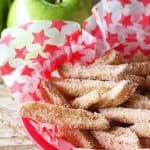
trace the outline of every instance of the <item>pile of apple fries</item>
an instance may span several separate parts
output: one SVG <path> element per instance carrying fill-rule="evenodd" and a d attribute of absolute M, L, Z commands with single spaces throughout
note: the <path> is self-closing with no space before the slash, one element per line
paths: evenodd
<path fill-rule="evenodd" d="M 52 124 L 57 124 L 59 129 L 56 136 L 64 139 L 77 147 L 84 148 L 93 148 L 98 149 L 102 148 L 110 150 L 135 150 L 150 147 L 150 145 L 145 144 L 150 137 L 150 56 L 145 56 L 139 51 L 130 59 L 128 63 L 123 60 L 119 52 L 111 50 L 104 54 L 101 58 L 97 59 L 94 63 L 87 67 L 74 65 L 74 66 L 70 63 L 66 63 L 60 66 L 58 70 L 62 78 L 53 78 L 49 81 L 45 79 L 41 84 L 41 89 L 43 97 L 47 103 L 33 102 L 23 104 L 20 109 L 21 116 L 28 117 L 40 122 L 46 122 Z"/>

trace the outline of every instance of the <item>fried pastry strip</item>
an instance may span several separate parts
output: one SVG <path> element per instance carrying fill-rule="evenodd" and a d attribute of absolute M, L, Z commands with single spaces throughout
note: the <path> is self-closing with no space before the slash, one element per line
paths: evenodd
<path fill-rule="evenodd" d="M 144 55 L 139 49 L 132 57 L 129 61 L 130 62 L 137 62 L 150 61 L 150 55 Z"/>
<path fill-rule="evenodd" d="M 137 136 L 146 138 L 150 138 L 150 122 L 143 122 L 139 123 L 135 123 L 132 127 L 131 125 L 130 129 L 137 134 Z"/>
<path fill-rule="evenodd" d="M 128 74 L 132 74 L 142 76 L 146 75 L 150 75 L 150 61 L 147 61 L 143 62 L 139 62 L 129 63 L 127 67 L 127 70 L 126 70 Z"/>
<path fill-rule="evenodd" d="M 90 79 L 107 80 L 118 80 L 123 78 L 125 72 L 128 65 L 127 64 L 117 65 L 105 65 L 89 66 L 88 67 L 82 66 L 72 66 L 71 64 L 67 63 L 66 63 L 60 67 L 59 66 L 59 70 L 58 70 L 61 75 L 68 78 L 72 78 L 85 79 Z"/>
<path fill-rule="evenodd" d="M 102 65 L 90 66 L 86 67 L 84 66 L 72 66 L 72 65 L 67 63 L 63 65 L 59 68 L 59 73 L 63 76 L 68 77 L 66 78 L 71 78 L 88 79 L 93 79 L 106 80 L 110 80 L 123 79 L 123 78 L 126 74 L 137 75 L 137 76 L 150 75 L 150 63 L 148 60 L 147 62 L 135 63 L 124 64 L 116 65 Z"/>
<path fill-rule="evenodd" d="M 127 100 L 135 91 L 137 86 L 138 85 L 134 83 L 126 80 L 122 80 L 113 88 L 109 91 L 105 93 L 102 94 L 98 91 L 100 90 L 94 90 L 88 93 L 87 94 L 80 97 L 75 98 L 72 103 L 72 106 L 76 108 L 82 108 L 87 109 L 92 107 L 93 108 L 111 107 L 115 107 L 121 104 Z"/>
<path fill-rule="evenodd" d="M 145 78 L 141 76 L 132 75 L 126 74 L 124 77 L 125 80 L 129 80 L 138 84 L 141 90 L 142 89 L 148 89 L 147 82 Z"/>
<path fill-rule="evenodd" d="M 122 105 L 129 108 L 137 108 L 146 109 L 150 109 L 150 98 L 146 96 L 134 94 L 135 95 L 133 95 Z"/>
<path fill-rule="evenodd" d="M 76 147 L 89 148 L 89 149 L 94 148 L 94 149 L 98 148 L 96 149 L 100 148 L 100 146 L 97 140 L 93 137 L 89 131 L 85 130 L 83 130 L 73 129 L 66 126 L 58 126 L 58 132 L 56 134 L 57 137 L 62 138 L 67 141 L 71 143 Z"/>
<path fill-rule="evenodd" d="M 111 81 L 104 81 L 94 80 L 82 79 L 84 80 L 76 79 L 54 79 L 51 81 L 49 81 L 53 84 L 63 93 L 68 96 L 72 96 L 74 97 L 81 96 L 93 90 L 98 89 L 99 91 L 99 93 L 103 93 L 110 90 L 112 88 L 117 84 L 117 82 Z"/>
<path fill-rule="evenodd" d="M 150 138 L 140 138 L 140 142 L 142 146 L 144 149 L 142 150 L 150 150 L 149 148 L 150 146 Z"/>
<path fill-rule="evenodd" d="M 98 148 L 99 146 L 99 145 L 95 138 L 87 131 L 82 131 L 78 129 L 68 129 L 68 127 L 64 126 L 59 126 L 59 132 L 57 133 L 57 137 L 60 137 L 71 143 L 77 147 L 90 148 Z M 71 106 L 64 97 L 57 89 L 50 81 L 46 80 L 45 79 L 42 83 L 42 92 L 44 96 L 47 100 L 47 102 L 51 103 L 55 105 L 62 105 L 66 107 L 71 107 Z"/>
<path fill-rule="evenodd" d="M 122 59 L 120 53 L 112 49 L 112 50 L 107 51 L 104 55 L 95 61 L 92 65 L 93 66 L 100 64 L 105 65 L 117 65 L 122 63 Z"/>
<path fill-rule="evenodd" d="M 115 121 L 124 123 L 128 124 L 132 124 L 140 122 L 150 122 L 150 110 L 142 109 L 137 109 L 127 108 L 119 107 L 117 108 L 107 108 L 99 109 L 99 112 L 103 114 L 106 118 L 112 121 Z"/>
<path fill-rule="evenodd" d="M 99 130 L 103 130 L 108 128 L 109 127 L 109 123 L 108 121 L 102 114 L 98 113 L 93 113 L 85 110 L 79 109 L 66 108 L 61 106 L 54 105 L 46 103 L 32 102 L 28 103 L 27 103 L 21 106 L 20 113 L 21 116 L 28 117 L 40 122 L 44 121 L 44 122 L 61 125 L 65 125 L 71 128 L 79 129 L 83 129 Z"/>
<path fill-rule="evenodd" d="M 136 150 L 140 148 L 141 148 L 141 146 L 138 138 L 135 133 L 130 130 L 131 129 L 125 128 L 117 127 L 115 128 L 114 128 L 107 132 L 105 131 L 92 131 L 93 136 L 97 139 L 101 146 L 102 145 L 105 149 L 110 150 L 124 150 L 122 149 L 131 150 Z"/>
<path fill-rule="evenodd" d="M 149 90 L 150 88 L 150 75 L 146 76 L 146 85 Z"/>
<path fill-rule="evenodd" d="M 69 103 L 67 101 L 64 97 L 59 91 L 50 81 L 46 80 L 44 80 L 44 82 L 43 80 L 41 84 L 42 94 L 44 98 L 45 98 L 46 102 L 51 103 L 57 105 L 65 106 L 66 107 L 70 107 Z"/>

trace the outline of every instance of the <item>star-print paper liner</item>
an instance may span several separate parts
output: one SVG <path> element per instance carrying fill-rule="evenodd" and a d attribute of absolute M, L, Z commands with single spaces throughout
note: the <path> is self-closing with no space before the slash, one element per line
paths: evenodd
<path fill-rule="evenodd" d="M 44 101 L 40 94 L 40 84 L 43 79 L 50 79 L 52 72 L 58 68 L 56 67 L 66 61 L 70 61 L 73 63 L 78 63 L 83 65 L 87 65 L 92 62 L 95 58 L 95 50 L 96 40 L 89 33 L 85 31 L 81 31 L 79 24 L 74 22 L 60 21 L 33 21 L 20 26 L 3 31 L 2 36 L 0 40 L 0 71 L 7 86 L 14 97 L 17 100 L 18 104 L 33 100 L 38 101 Z M 55 149 L 68 150 L 72 149 L 75 147 L 61 139 L 57 139 L 54 134 L 57 130 L 57 127 L 54 125 L 49 125 L 45 123 L 37 123 L 31 119 L 21 118 L 24 127 L 28 134 L 36 145 L 41 149 L 48 150 L 57 150 Z"/>
<path fill-rule="evenodd" d="M 150 54 L 150 5 L 150 1 L 146 0 L 102 0 L 101 2 L 94 6 L 92 10 L 93 14 L 93 15 L 86 20 L 83 26 L 88 33 L 92 34 L 95 38 L 96 36 L 97 53 L 100 54 L 104 53 L 107 50 L 114 48 L 119 51 L 123 54 L 125 58 L 127 58 L 134 54 L 136 51 L 140 49 L 144 55 Z"/>
<path fill-rule="evenodd" d="M 73 63 L 78 63 L 82 65 L 87 65 L 93 62 L 93 61 L 107 50 L 114 48 L 121 52 L 125 59 L 129 57 L 139 49 L 146 55 L 150 54 L 150 2 L 143 0 L 140 1 L 136 0 L 102 0 L 92 9 L 93 13 L 83 24 L 83 28 L 81 31 L 79 24 L 74 22 L 60 21 L 32 21 L 18 27 L 8 29 L 3 31 L 0 41 L 0 71 L 7 86 L 14 97 L 19 103 L 35 100 L 38 101 L 44 101 L 41 96 L 39 88 L 40 82 L 44 79 L 50 79 L 52 72 L 57 69 L 58 66 L 66 61 L 70 61 Z M 57 128 L 55 125 L 51 125 L 44 123 L 37 123 L 31 119 L 21 118 L 23 125 L 28 134 L 33 141 L 40 149 L 47 150 L 77 150 L 74 146 L 61 139 L 55 138 L 55 132 L 57 132 Z"/>

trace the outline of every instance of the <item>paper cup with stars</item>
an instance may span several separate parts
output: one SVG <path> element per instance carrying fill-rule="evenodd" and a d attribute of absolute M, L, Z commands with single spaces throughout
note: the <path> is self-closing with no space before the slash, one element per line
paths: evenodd
<path fill-rule="evenodd" d="M 92 62 L 95 58 L 95 46 L 96 42 L 95 38 L 85 31 L 82 32 L 80 27 L 78 23 L 73 22 L 61 21 L 32 21 L 18 27 L 8 29 L 3 31 L 2 36 L 0 40 L 0 71 L 7 86 L 10 91 L 19 104 L 25 102 L 34 100 L 39 101 L 44 101 L 40 93 L 40 84 L 42 80 L 46 79 L 50 79 L 52 72 L 57 69 L 57 65 L 58 66 L 66 61 L 70 61 L 74 63 L 78 63 L 86 65 Z M 41 124 L 37 123 L 30 119 L 22 118 L 22 122 L 25 129 L 33 141 L 35 143 L 42 149 L 46 149 L 57 150 L 55 149 L 67 150 L 75 147 L 74 146 L 61 139 L 57 139 L 54 134 L 55 130 L 55 125 Z"/>

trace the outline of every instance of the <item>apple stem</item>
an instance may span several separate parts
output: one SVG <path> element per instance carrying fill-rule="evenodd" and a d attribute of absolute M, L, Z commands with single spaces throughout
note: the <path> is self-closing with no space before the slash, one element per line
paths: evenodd
<path fill-rule="evenodd" d="M 62 0 L 43 0 L 49 3 L 56 4 L 58 4 L 64 1 Z"/>

